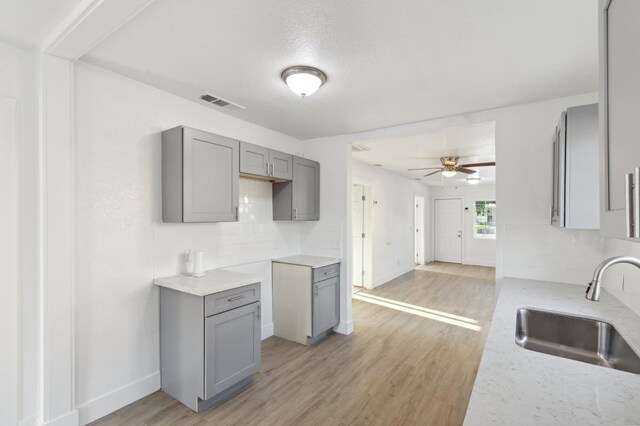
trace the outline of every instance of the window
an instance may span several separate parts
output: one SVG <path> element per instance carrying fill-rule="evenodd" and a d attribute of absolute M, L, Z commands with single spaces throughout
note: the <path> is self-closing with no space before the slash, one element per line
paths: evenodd
<path fill-rule="evenodd" d="M 474 227 L 474 238 L 483 239 L 496 239 L 496 201 L 476 201 L 475 205 L 476 207 L 476 213 Z"/>

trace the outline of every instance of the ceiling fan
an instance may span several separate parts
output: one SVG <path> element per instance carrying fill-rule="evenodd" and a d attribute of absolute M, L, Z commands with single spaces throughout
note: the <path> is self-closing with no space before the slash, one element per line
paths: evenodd
<path fill-rule="evenodd" d="M 429 170 L 438 169 L 423 176 L 425 177 L 430 176 L 441 172 L 446 177 L 452 177 L 458 172 L 468 174 L 472 174 L 478 172 L 475 170 L 469 169 L 469 167 L 478 167 L 495 166 L 496 162 L 467 163 L 469 164 L 458 164 L 459 157 L 441 157 L 440 160 L 443 166 L 439 167 L 432 167 L 408 169 L 408 171 Z"/>

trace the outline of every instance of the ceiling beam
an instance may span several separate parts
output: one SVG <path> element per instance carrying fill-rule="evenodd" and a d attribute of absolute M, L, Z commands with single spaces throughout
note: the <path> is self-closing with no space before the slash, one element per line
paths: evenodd
<path fill-rule="evenodd" d="M 155 0 L 83 0 L 76 8 L 46 40 L 41 47 L 42 51 L 55 56 L 72 61 L 78 59 L 100 42 L 116 31 L 127 22 L 151 4 Z"/>

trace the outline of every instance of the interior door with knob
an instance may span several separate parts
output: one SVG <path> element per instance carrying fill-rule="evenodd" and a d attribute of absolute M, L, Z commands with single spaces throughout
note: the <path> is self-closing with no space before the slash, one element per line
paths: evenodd
<path fill-rule="evenodd" d="M 456 263 L 461 263 L 462 259 L 462 199 L 436 199 L 434 202 L 434 227 L 435 253 L 434 257 L 436 261 Z"/>

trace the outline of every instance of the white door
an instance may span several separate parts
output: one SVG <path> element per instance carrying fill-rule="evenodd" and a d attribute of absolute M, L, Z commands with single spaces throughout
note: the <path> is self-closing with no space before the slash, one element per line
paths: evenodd
<path fill-rule="evenodd" d="M 425 264 L 424 247 L 425 236 L 424 231 L 424 209 L 425 199 L 421 196 L 414 196 L 414 203 L 415 207 L 414 216 L 414 248 L 415 254 L 414 258 L 416 266 Z"/>
<path fill-rule="evenodd" d="M 461 263 L 462 253 L 462 203 L 460 199 L 443 199 L 434 201 L 434 211 L 435 220 L 434 224 L 435 254 L 434 258 L 437 261 L 456 263 Z"/>
<path fill-rule="evenodd" d="M 353 185 L 352 192 L 352 225 L 353 269 L 353 286 L 363 287 L 363 275 L 364 243 L 364 186 L 360 185 Z"/>

